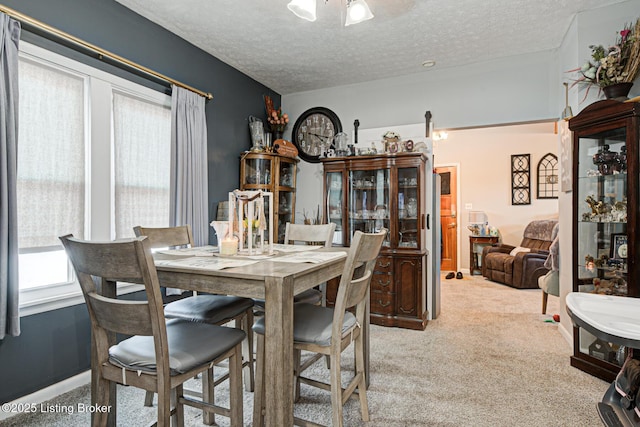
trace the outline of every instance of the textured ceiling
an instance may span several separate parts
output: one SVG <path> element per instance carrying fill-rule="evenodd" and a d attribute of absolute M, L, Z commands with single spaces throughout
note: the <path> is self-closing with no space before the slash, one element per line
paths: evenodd
<path fill-rule="evenodd" d="M 375 18 L 360 24 L 344 27 L 344 0 L 317 0 L 317 21 L 309 22 L 298 18 L 286 8 L 287 0 L 115 0 L 123 5 L 174 33 L 281 94 L 298 92 L 429 71 L 420 65 L 427 59 L 435 59 L 437 68 L 452 67 L 514 55 L 558 48 L 574 16 L 578 12 L 626 1 L 623 0 L 367 0 Z"/>

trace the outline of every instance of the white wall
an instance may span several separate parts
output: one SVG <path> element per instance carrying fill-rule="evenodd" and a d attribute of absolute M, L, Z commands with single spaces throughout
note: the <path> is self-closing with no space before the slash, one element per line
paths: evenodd
<path fill-rule="evenodd" d="M 351 85 L 290 94 L 282 97 L 283 110 L 295 119 L 308 108 L 322 106 L 332 109 L 339 117 L 345 130 L 352 131 L 354 119 L 359 119 L 361 128 L 369 128 L 420 123 L 424 121 L 424 112 L 430 110 L 434 116 L 434 122 L 437 128 L 454 128 L 537 120 L 557 117 L 558 93 L 557 56 L 553 51 L 522 55 L 461 67 L 426 70 L 418 74 Z"/>
<path fill-rule="evenodd" d="M 296 118 L 307 109 L 318 106 L 330 108 L 338 115 L 346 132 L 353 134 L 353 121 L 358 118 L 361 129 L 424 123 L 425 111 L 432 111 L 435 128 L 454 128 L 550 119 L 557 117 L 559 75 L 555 71 L 558 67 L 555 52 L 548 51 L 475 64 L 463 67 L 426 71 L 414 75 L 287 95 L 282 97 L 282 107 L 292 118 Z M 296 217 L 301 220 L 303 211 L 314 211 L 322 201 L 322 166 L 301 161 L 299 165 Z M 285 138 L 290 138 L 291 125 L 285 133 Z"/>

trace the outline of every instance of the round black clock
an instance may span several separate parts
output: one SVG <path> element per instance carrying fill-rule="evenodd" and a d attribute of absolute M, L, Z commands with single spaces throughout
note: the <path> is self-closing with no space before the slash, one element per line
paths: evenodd
<path fill-rule="evenodd" d="M 323 107 L 314 107 L 302 113 L 295 123 L 292 132 L 292 142 L 297 147 L 299 157 L 305 161 L 314 163 L 318 162 L 321 156 L 333 147 L 334 137 L 337 133 L 342 132 L 342 128 L 341 123 L 337 115 L 332 111 Z"/>

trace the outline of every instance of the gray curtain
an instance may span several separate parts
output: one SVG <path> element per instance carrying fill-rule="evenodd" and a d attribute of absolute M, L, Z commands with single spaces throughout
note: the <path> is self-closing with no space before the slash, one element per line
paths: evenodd
<path fill-rule="evenodd" d="M 205 112 L 205 101 L 204 97 L 185 89 L 173 85 L 172 92 L 172 137 L 171 160 L 171 180 L 170 193 L 171 201 L 170 222 L 172 226 L 187 224 L 191 225 L 195 244 L 199 246 L 208 244 L 208 198 L 207 163 L 207 132 Z"/>
<path fill-rule="evenodd" d="M 16 336 L 20 335 L 18 264 L 17 209 L 16 184 L 17 176 L 18 103 L 18 47 L 21 29 L 19 23 L 0 12 L 0 340 L 7 335 Z"/>

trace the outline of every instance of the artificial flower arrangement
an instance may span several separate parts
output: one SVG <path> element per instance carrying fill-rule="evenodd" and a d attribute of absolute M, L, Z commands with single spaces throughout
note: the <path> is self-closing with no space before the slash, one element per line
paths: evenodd
<path fill-rule="evenodd" d="M 603 88 L 620 83 L 632 83 L 635 79 L 640 68 L 640 19 L 633 25 L 625 25 L 624 29 L 619 32 L 615 44 L 605 48 L 601 45 L 591 45 L 591 58 L 580 67 L 568 72 L 578 72 L 579 76 L 572 85 L 583 83 Z"/>
<path fill-rule="evenodd" d="M 260 221 L 258 219 L 254 219 L 251 223 L 252 229 L 254 232 L 257 231 L 260 225 Z M 247 218 L 244 218 L 243 221 L 243 226 L 246 231 L 248 228 L 249 223 Z"/>
<path fill-rule="evenodd" d="M 289 118 L 288 114 L 282 112 L 281 107 L 277 109 L 274 108 L 272 100 L 270 96 L 264 95 L 265 107 L 267 115 L 267 120 L 269 125 L 269 129 L 273 132 L 283 132 L 286 126 L 289 122 Z"/>

